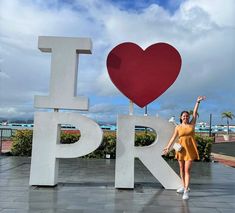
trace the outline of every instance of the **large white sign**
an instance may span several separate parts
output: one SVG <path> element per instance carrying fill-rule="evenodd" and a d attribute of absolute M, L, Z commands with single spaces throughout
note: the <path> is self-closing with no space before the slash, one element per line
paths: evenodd
<path fill-rule="evenodd" d="M 50 88 L 49 96 L 35 96 L 35 108 L 45 108 L 54 109 L 54 112 L 36 112 L 34 119 L 33 145 L 30 176 L 30 185 L 42 185 L 53 186 L 57 184 L 59 158 L 74 158 L 86 155 L 98 148 L 102 141 L 103 133 L 98 124 L 92 120 L 75 112 L 60 112 L 59 109 L 67 109 L 88 110 L 88 98 L 76 96 L 78 58 L 79 54 L 91 54 L 92 44 L 91 40 L 87 38 L 77 38 L 49 37 L 43 36 L 39 38 L 39 49 L 44 52 L 52 52 Z M 148 116 L 141 116 L 124 115 L 118 116 L 117 129 L 116 161 L 115 176 L 115 188 L 134 188 L 134 158 L 139 158 L 161 184 L 167 189 L 177 189 L 181 184 L 180 178 L 164 160 L 161 155 L 164 146 L 170 138 L 173 131 L 173 125 L 164 119 Z M 152 128 L 157 133 L 157 137 L 154 143 L 149 146 L 143 147 L 134 147 L 135 126 L 144 126 Z M 79 141 L 73 144 L 60 144 L 60 136 L 61 124 L 71 124 L 79 128 L 81 135 Z"/>
<path fill-rule="evenodd" d="M 166 162 L 162 157 L 162 151 L 165 146 L 166 142 L 169 140 L 174 129 L 174 126 L 167 121 L 162 119 L 158 117 L 148 116 L 135 116 L 123 115 L 118 117 L 118 123 L 116 153 L 115 183 L 115 188 L 134 188 L 134 159 L 139 158 L 142 162 L 153 175 L 165 188 L 170 189 L 175 189 L 181 187 L 181 182 L 178 176 Z M 157 138 L 155 140 L 151 145 L 142 147 L 134 147 L 135 135 L 135 126 L 143 126 L 152 128 L 157 134 Z"/>

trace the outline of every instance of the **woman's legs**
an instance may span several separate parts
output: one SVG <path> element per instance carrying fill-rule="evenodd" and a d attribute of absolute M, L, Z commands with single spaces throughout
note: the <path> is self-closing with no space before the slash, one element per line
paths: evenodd
<path fill-rule="evenodd" d="M 180 175 L 182 183 L 182 185 L 185 189 L 185 161 L 181 160 L 178 160 L 179 164 L 180 171 Z"/>
<path fill-rule="evenodd" d="M 183 194 L 182 199 L 185 200 L 189 199 L 189 189 L 190 175 L 192 164 L 193 161 L 192 160 L 186 161 L 179 160 L 180 174 L 182 182 L 184 189 L 184 190 Z"/>
<path fill-rule="evenodd" d="M 190 160 L 189 161 L 185 161 L 184 170 L 185 174 L 184 172 L 184 180 L 185 186 L 184 184 L 185 189 L 188 189 L 190 181 L 190 175 L 192 166 L 192 162 L 194 161 Z"/>

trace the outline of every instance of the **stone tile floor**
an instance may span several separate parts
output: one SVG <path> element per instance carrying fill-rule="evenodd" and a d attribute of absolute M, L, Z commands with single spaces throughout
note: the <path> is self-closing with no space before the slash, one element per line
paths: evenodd
<path fill-rule="evenodd" d="M 137 212 L 178 213 L 230 213 L 235 212 L 235 169 L 216 163 L 207 163 L 195 162 L 192 171 L 191 189 L 189 201 L 182 201 L 181 195 L 176 194 L 175 190 L 165 190 L 161 185 L 150 173 L 139 160 L 136 160 L 135 167 L 135 190 L 119 190 L 114 188 L 114 168 L 115 160 L 81 159 L 82 158 L 73 159 L 60 159 L 59 182 L 56 187 L 43 187 L 29 186 L 30 158 L 22 157 L 14 157 L 0 156 L 0 213 L 23 213 L 27 212 L 38 213 L 59 213 L 116 212 L 124 213 L 129 212 Z M 176 161 L 168 162 L 176 172 L 178 170 L 178 166 Z"/>

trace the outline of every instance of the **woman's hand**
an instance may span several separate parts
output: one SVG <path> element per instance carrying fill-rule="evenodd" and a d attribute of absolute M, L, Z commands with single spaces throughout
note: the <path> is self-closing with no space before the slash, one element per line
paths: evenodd
<path fill-rule="evenodd" d="M 167 155 L 168 151 L 169 153 L 169 148 L 167 147 L 166 146 L 163 150 L 163 155 Z"/>
<path fill-rule="evenodd" d="M 200 102 L 201 101 L 206 99 L 206 96 L 198 96 L 197 101 L 199 104 Z"/>

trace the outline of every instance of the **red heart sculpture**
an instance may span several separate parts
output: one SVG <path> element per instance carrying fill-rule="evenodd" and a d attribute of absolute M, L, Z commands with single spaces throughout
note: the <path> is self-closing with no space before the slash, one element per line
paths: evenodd
<path fill-rule="evenodd" d="M 118 45 L 112 49 L 107 58 L 107 67 L 109 75 L 112 81 L 121 92 L 136 104 L 141 107 L 143 107 L 152 102 L 168 89 L 175 81 L 180 71 L 181 65 L 181 57 L 177 50 L 172 46 L 166 43 L 157 43 L 150 46 L 145 50 L 144 50 L 136 44 L 131 42 L 127 42 Z"/>

